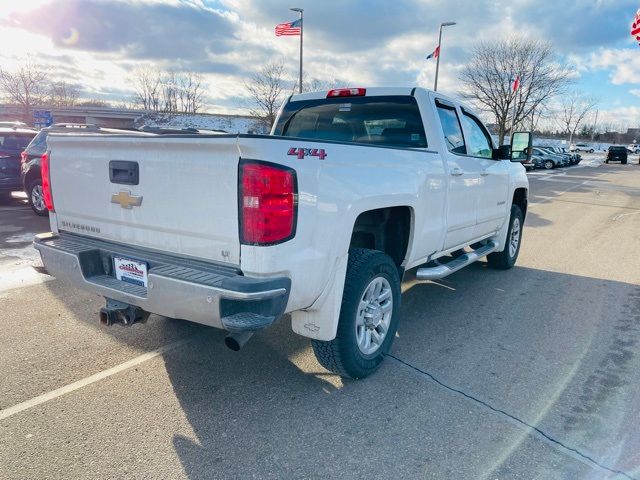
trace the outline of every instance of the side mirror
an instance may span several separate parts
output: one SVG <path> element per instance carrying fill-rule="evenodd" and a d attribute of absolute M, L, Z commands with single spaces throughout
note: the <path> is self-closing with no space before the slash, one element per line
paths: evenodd
<path fill-rule="evenodd" d="M 529 132 L 517 132 L 512 134 L 511 139 L 511 147 L 510 160 L 513 162 L 523 162 L 531 160 L 532 150 L 532 134 Z"/>
<path fill-rule="evenodd" d="M 510 160 L 511 156 L 511 146 L 509 145 L 501 145 L 499 148 L 494 150 L 494 159 L 501 160 Z"/>

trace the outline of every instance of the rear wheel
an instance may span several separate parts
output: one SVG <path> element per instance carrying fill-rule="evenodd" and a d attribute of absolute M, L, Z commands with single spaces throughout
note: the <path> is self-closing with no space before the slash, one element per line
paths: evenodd
<path fill-rule="evenodd" d="M 348 264 L 336 338 L 330 341 L 313 340 L 312 344 L 315 356 L 323 367 L 342 376 L 357 379 L 366 377 L 376 371 L 392 343 L 399 324 L 400 290 L 400 280 L 397 267 L 389 256 L 382 252 L 368 249 L 355 248 L 350 250 Z"/>
<path fill-rule="evenodd" d="M 31 183 L 27 191 L 28 198 L 29 204 L 33 210 L 37 215 L 44 216 L 48 214 L 48 210 L 45 205 L 43 193 L 41 180 L 38 179 Z"/>
<path fill-rule="evenodd" d="M 493 268 L 505 270 L 513 267 L 517 260 L 521 244 L 523 223 L 523 215 L 521 209 L 516 205 L 512 205 L 508 231 L 506 239 L 506 244 L 503 251 L 489 254 L 487 257 L 488 264 Z"/>
<path fill-rule="evenodd" d="M 553 169 L 555 165 L 553 161 L 549 160 L 548 160 L 544 162 L 544 168 L 548 170 L 549 170 Z"/>

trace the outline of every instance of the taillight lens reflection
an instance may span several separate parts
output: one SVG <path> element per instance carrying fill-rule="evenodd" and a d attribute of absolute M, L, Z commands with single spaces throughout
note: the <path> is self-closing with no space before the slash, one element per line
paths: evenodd
<path fill-rule="evenodd" d="M 49 157 L 48 153 L 44 153 L 41 158 L 41 174 L 42 182 L 43 198 L 46 206 L 49 211 L 54 211 L 54 207 L 52 195 L 51 191 L 50 174 L 50 170 Z"/>

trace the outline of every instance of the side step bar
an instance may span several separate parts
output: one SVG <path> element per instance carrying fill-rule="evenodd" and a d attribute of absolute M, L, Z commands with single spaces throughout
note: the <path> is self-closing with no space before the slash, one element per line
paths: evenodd
<path fill-rule="evenodd" d="M 466 253 L 446 264 L 443 264 L 432 267 L 427 267 L 419 268 L 416 273 L 416 278 L 420 280 L 435 280 L 443 278 L 461 269 L 487 255 L 493 252 L 497 249 L 497 245 L 494 242 L 490 241 L 488 243 L 473 251 Z"/>

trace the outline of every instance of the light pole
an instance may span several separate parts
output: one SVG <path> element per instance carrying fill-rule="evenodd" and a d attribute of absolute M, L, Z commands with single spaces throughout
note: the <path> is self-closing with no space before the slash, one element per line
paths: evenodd
<path fill-rule="evenodd" d="M 304 28 L 303 19 L 303 8 L 290 8 L 291 11 L 298 12 L 300 16 L 300 44 L 299 53 L 300 57 L 299 62 L 299 93 L 302 93 L 303 89 L 303 26 Z"/>
<path fill-rule="evenodd" d="M 434 86 L 434 91 L 437 91 L 439 66 L 440 59 L 442 52 L 441 46 L 442 36 L 442 31 L 443 27 L 456 25 L 456 22 L 444 22 L 440 24 L 439 32 L 438 49 L 438 54 L 436 60 L 436 68 Z"/>

